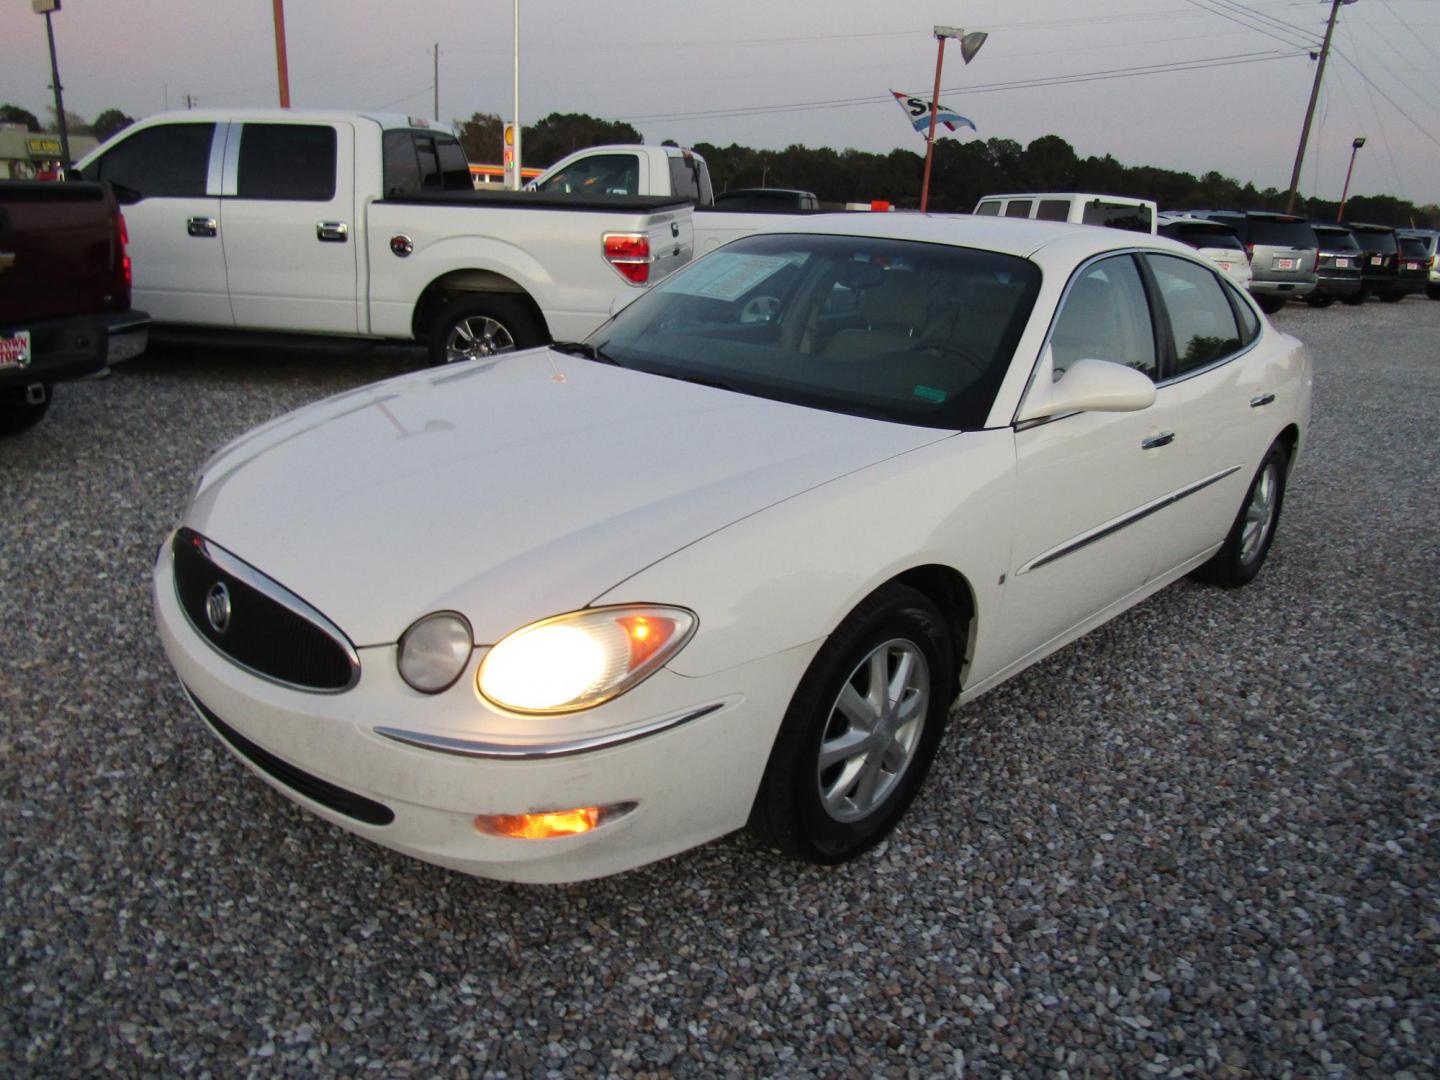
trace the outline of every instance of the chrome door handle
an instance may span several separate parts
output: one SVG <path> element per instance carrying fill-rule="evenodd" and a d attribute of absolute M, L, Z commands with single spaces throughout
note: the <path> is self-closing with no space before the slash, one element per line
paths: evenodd
<path fill-rule="evenodd" d="M 316 234 L 319 241 L 326 242 L 334 242 L 343 243 L 348 241 L 348 225 L 343 222 L 327 222 L 323 221 L 316 224 Z"/>
<path fill-rule="evenodd" d="M 1173 442 L 1175 437 L 1173 432 L 1162 432 L 1144 439 L 1141 444 L 1142 449 L 1151 449 L 1166 446 Z"/>
<path fill-rule="evenodd" d="M 1249 403 L 1252 408 L 1261 407 L 1274 402 L 1276 396 L 1272 393 L 1265 393 L 1251 399 Z"/>
<path fill-rule="evenodd" d="M 187 233 L 192 237 L 215 237 L 218 232 L 218 225 L 215 217 L 201 217 L 188 218 L 187 225 Z"/>

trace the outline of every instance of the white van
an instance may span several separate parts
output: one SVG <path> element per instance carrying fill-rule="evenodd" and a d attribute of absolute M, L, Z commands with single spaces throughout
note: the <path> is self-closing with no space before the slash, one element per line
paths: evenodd
<path fill-rule="evenodd" d="M 1155 234 L 1158 209 L 1154 201 L 1120 196 L 1080 193 L 1023 193 L 984 196 L 976 205 L 973 214 L 1089 224 Z"/>

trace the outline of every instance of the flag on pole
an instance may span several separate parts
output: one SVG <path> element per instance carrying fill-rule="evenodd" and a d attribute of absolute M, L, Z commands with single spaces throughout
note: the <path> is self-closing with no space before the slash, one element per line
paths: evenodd
<path fill-rule="evenodd" d="M 918 132 L 929 130 L 931 105 L 929 101 L 892 90 L 892 94 L 911 122 L 914 130 Z M 957 126 L 967 127 L 976 132 L 976 126 L 972 121 L 948 108 L 940 102 L 936 114 L 936 123 L 943 126 L 951 132 L 957 131 Z"/>

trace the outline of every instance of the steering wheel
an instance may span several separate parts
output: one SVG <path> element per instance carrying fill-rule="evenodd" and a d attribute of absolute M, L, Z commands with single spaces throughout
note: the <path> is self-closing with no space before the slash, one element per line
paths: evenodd
<path fill-rule="evenodd" d="M 741 311 L 739 319 L 741 323 L 771 322 L 779 312 L 781 305 L 781 301 L 778 297 L 766 295 L 753 297 L 747 301 Z"/>
<path fill-rule="evenodd" d="M 967 346 L 948 339 L 936 338 L 938 339 L 918 339 L 911 348 L 910 352 L 933 352 L 958 358 L 971 368 L 977 376 L 984 374 L 990 366 L 988 360 Z"/>

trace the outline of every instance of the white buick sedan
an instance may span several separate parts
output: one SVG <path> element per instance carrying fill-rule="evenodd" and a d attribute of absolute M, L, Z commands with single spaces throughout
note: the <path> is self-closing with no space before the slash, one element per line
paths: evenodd
<path fill-rule="evenodd" d="M 347 830 L 427 861 L 502 880 L 564 882 L 624 871 L 747 826 L 784 853 L 822 864 L 853 858 L 889 834 L 921 787 L 951 711 L 1188 572 L 1224 587 L 1250 582 L 1264 563 L 1307 429 L 1312 369 L 1303 345 L 1269 325 L 1252 300 L 1185 247 L 1167 239 L 1070 224 L 907 215 L 819 216 L 727 245 L 642 295 L 587 339 L 407 375 L 313 405 L 241 437 L 205 465 L 183 524 L 160 549 L 153 595 L 163 644 L 201 718 L 243 763 L 287 796 Z"/>

